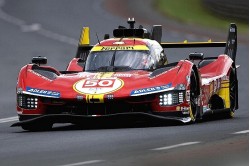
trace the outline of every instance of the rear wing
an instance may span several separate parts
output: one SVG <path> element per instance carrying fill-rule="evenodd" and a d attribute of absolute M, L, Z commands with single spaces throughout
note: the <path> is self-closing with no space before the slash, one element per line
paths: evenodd
<path fill-rule="evenodd" d="M 237 50 L 237 28 L 236 24 L 232 23 L 231 22 L 229 29 L 227 43 L 224 53 L 229 56 L 231 57 L 231 58 L 234 62 L 234 67 L 235 65 Z"/>
<path fill-rule="evenodd" d="M 202 47 L 225 47 L 225 49 L 224 54 L 228 55 L 234 62 L 234 64 L 235 64 L 237 49 L 237 28 L 236 24 L 232 23 L 231 23 L 229 27 L 227 42 L 213 42 L 210 40 L 207 42 L 189 42 L 185 40 L 184 42 L 171 43 L 163 42 L 161 44 L 162 47 L 165 48 L 188 48 L 197 47 L 195 48 Z"/>
<path fill-rule="evenodd" d="M 84 60 L 85 61 L 87 57 L 89 52 L 92 48 L 93 46 L 90 45 L 90 32 L 89 27 L 83 27 L 81 33 L 78 45 L 76 56 L 76 58 L 80 58 Z"/>
<path fill-rule="evenodd" d="M 161 42 L 161 36 L 162 32 L 161 26 L 153 26 L 152 34 L 144 34 L 144 36 L 149 36 L 150 40 L 151 39 L 157 40 L 160 43 L 163 48 L 178 48 L 207 47 L 225 47 L 225 49 L 224 53 L 227 54 L 234 62 L 234 66 L 235 64 L 237 48 L 237 28 L 236 24 L 232 23 L 231 23 L 229 27 L 228 36 L 227 41 L 223 42 L 213 42 L 210 40 L 206 42 L 189 42 L 185 40 L 184 42 Z M 90 45 L 90 40 L 89 27 L 83 27 L 82 32 L 80 37 L 77 51 L 76 58 L 80 58 L 84 61 L 85 61 L 89 52 L 92 48 L 94 46 Z M 135 32 L 134 29 L 126 29 L 125 28 L 126 32 Z M 114 31 L 122 31 L 124 36 L 124 29 L 120 30 L 115 29 Z M 129 34 L 131 35 L 131 33 L 127 33 Z"/>
<path fill-rule="evenodd" d="M 206 42 L 189 42 L 186 40 L 182 42 L 172 43 L 161 43 L 161 46 L 164 48 L 192 48 L 196 47 L 194 48 L 203 47 L 224 47 L 226 46 L 226 42 L 213 42 L 210 40 Z"/>

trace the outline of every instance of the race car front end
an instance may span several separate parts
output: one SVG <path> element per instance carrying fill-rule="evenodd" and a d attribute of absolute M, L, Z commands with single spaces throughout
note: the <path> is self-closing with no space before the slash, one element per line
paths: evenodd
<path fill-rule="evenodd" d="M 183 122 L 190 122 L 189 113 L 189 105 L 186 99 L 186 90 L 172 90 L 161 93 L 156 93 L 139 96 L 117 97 L 110 95 L 104 95 L 102 99 L 98 98 L 101 96 L 94 95 L 89 99 L 80 95 L 73 99 L 68 99 L 30 95 L 25 92 L 17 94 L 17 107 L 19 114 L 20 120 L 19 124 L 30 122 L 38 120 L 46 119 L 47 122 L 56 123 L 85 123 L 87 119 L 107 119 L 115 121 L 119 119 L 129 120 L 128 117 L 132 118 L 134 122 L 136 119 L 136 114 L 139 121 L 158 118 L 168 120 L 179 120 Z M 144 91 L 152 92 L 152 88 L 159 88 L 157 87 L 152 87 L 149 89 Z M 39 91 L 38 89 L 34 89 L 32 90 Z"/>
<path fill-rule="evenodd" d="M 117 121 L 133 119 L 130 122 L 138 120 L 141 121 L 153 119 L 170 120 L 177 120 L 183 122 L 191 122 L 189 111 L 189 95 L 186 76 L 192 66 L 190 62 L 180 62 L 177 66 L 173 66 L 156 73 L 149 71 L 138 70 L 122 72 L 83 72 L 63 74 L 59 74 L 51 69 L 40 67 L 40 70 L 45 70 L 47 75 L 43 73 L 34 72 L 39 68 L 32 65 L 28 65 L 21 70 L 17 88 L 17 110 L 20 121 L 12 126 L 23 126 L 39 124 L 70 123 L 80 124 L 93 120 L 100 120 Z M 52 75 L 54 73 L 53 80 L 48 75 Z M 186 82 L 184 85 L 177 82 Z M 183 72 L 176 73 L 183 70 Z"/>

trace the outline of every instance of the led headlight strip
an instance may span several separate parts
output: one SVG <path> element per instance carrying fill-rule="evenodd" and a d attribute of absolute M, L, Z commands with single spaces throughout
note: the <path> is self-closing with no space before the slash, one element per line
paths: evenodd
<path fill-rule="evenodd" d="M 159 96 L 159 105 L 162 106 L 167 106 L 179 104 L 183 102 L 184 102 L 184 91 L 168 91 L 170 92 L 163 93 L 160 95 Z"/>
<path fill-rule="evenodd" d="M 38 98 L 37 96 L 27 95 L 22 94 L 18 94 L 17 97 L 17 103 L 19 107 L 26 109 L 36 109 L 38 106 Z"/>

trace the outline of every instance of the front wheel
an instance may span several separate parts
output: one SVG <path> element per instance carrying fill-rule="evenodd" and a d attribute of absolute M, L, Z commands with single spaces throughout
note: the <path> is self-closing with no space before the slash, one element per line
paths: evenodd
<path fill-rule="evenodd" d="M 190 117 L 192 122 L 196 122 L 199 117 L 199 112 L 200 114 L 199 109 L 198 103 L 199 93 L 199 83 L 198 78 L 194 71 L 192 70 L 190 77 L 190 102 L 189 115 Z"/>

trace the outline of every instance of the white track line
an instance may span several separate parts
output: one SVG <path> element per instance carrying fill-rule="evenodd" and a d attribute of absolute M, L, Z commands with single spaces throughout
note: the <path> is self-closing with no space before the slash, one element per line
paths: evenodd
<path fill-rule="evenodd" d="M 239 131 L 231 134 L 244 134 L 249 133 L 249 130 L 242 130 L 244 131 Z"/>
<path fill-rule="evenodd" d="M 185 142 L 187 143 L 183 143 L 169 146 L 163 147 L 153 149 L 151 149 L 156 151 L 163 150 L 167 150 L 180 147 L 192 145 L 201 143 L 199 142 Z"/>
<path fill-rule="evenodd" d="M 25 21 L 16 17 L 12 16 L 5 12 L 1 9 L 5 4 L 5 0 L 0 0 L 0 19 L 5 21 L 13 25 L 20 27 L 20 30 L 23 32 L 31 32 L 36 33 L 45 37 L 58 41 L 62 42 L 67 44 L 76 46 L 78 44 L 78 40 L 70 37 L 53 32 L 42 27 L 42 25 L 38 23 L 27 24 Z"/>
<path fill-rule="evenodd" d="M 16 116 L 14 117 L 12 117 L 0 119 L 0 123 L 4 123 L 16 121 L 18 120 L 18 117 Z"/>
<path fill-rule="evenodd" d="M 75 163 L 64 165 L 60 165 L 63 166 L 76 166 L 85 165 L 99 163 L 105 161 L 103 160 L 89 160 L 91 161 L 87 161 Z"/>

